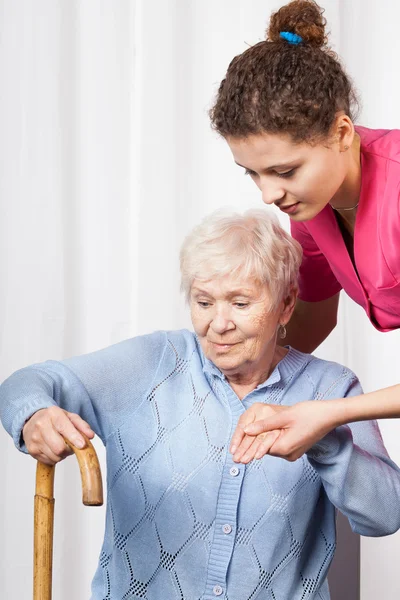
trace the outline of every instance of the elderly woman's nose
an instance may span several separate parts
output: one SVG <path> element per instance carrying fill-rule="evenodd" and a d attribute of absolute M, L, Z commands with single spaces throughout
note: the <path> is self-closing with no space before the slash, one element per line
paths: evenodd
<path fill-rule="evenodd" d="M 213 318 L 211 322 L 211 326 L 213 330 L 217 333 L 222 333 L 226 331 L 235 327 L 235 326 L 230 317 L 228 311 L 224 310 L 217 310 L 215 313 Z"/>

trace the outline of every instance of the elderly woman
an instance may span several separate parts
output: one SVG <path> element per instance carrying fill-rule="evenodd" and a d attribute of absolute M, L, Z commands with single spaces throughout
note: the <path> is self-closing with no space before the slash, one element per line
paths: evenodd
<path fill-rule="evenodd" d="M 163 331 L 137 337 L 89 355 L 35 365 L 16 372 L 0 388 L 1 418 L 18 448 L 47 463 L 54 463 L 68 455 L 61 433 L 78 446 L 84 444 L 80 434 L 99 435 L 107 448 L 108 492 L 105 538 L 92 588 L 92 600 L 145 598 L 151 600 L 228 598 L 232 600 L 264 599 L 289 600 L 330 598 L 326 576 L 335 548 L 335 508 L 342 511 L 359 534 L 374 536 L 390 534 L 400 527 L 400 471 L 388 457 L 375 422 L 365 422 L 337 429 L 295 463 L 268 456 L 247 465 L 236 465 L 228 448 L 240 416 L 257 403 L 290 406 L 303 399 L 347 397 L 361 393 L 357 378 L 347 368 L 277 345 L 277 336 L 284 336 L 296 299 L 301 249 L 265 210 L 253 210 L 243 214 L 216 214 L 204 220 L 185 241 L 181 252 L 182 285 L 189 300 L 194 331 Z"/>

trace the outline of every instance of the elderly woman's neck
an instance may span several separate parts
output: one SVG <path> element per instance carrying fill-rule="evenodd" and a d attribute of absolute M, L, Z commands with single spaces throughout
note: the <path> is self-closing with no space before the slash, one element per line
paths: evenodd
<path fill-rule="evenodd" d="M 250 393 L 267 380 L 276 366 L 284 357 L 287 353 L 289 351 L 285 348 L 277 346 L 272 357 L 266 357 L 265 361 L 253 367 L 251 365 L 246 368 L 248 369 L 241 369 L 236 372 L 226 372 L 224 373 L 229 384 L 238 396 L 241 401 Z"/>

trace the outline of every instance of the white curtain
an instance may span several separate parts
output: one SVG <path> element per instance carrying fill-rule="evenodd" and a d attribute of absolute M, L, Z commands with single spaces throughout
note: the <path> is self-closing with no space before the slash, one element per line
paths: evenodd
<path fill-rule="evenodd" d="M 205 214 L 223 205 L 244 208 L 261 204 L 258 191 L 234 164 L 225 143 L 210 131 L 207 113 L 215 90 L 231 58 L 262 38 L 269 13 L 283 2 L 255 0 L 0 0 L 0 380 L 25 364 L 89 352 L 128 337 L 153 330 L 189 326 L 189 320 L 179 291 L 178 250 L 185 233 Z M 389 0 L 324 0 L 333 45 L 340 52 L 365 101 L 360 123 L 374 127 L 400 127 L 398 104 L 399 6 Z M 102 540 L 104 510 L 81 507 L 79 473 L 73 458 L 57 466 L 54 571 L 54 600 L 87 600 Z M 31 597 L 34 461 L 16 451 L 4 430 L 0 431 L 2 493 L 0 499 L 0 597 L 14 600 Z M 400 333 L 382 335 L 375 332 L 359 309 L 342 298 L 339 327 L 317 354 L 346 364 L 356 371 L 367 391 L 399 381 L 398 358 Z M 361 600 L 394 600 L 400 593 L 397 562 L 400 556 L 400 536 L 362 541 Z M 393 421 L 381 424 L 392 458 L 400 462 L 400 423 Z M 96 445 L 104 465 L 104 451 Z"/>

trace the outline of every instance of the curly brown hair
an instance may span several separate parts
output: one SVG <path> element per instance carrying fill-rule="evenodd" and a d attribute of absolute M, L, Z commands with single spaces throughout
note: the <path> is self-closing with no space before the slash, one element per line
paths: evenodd
<path fill-rule="evenodd" d="M 266 40 L 256 44 L 232 60 L 218 90 L 214 106 L 210 110 L 212 127 L 223 136 L 241 138 L 261 132 L 290 134 L 294 142 L 312 141 L 328 138 L 338 111 L 343 111 L 353 119 L 353 108 L 357 107 L 356 93 L 336 54 L 327 47 L 326 20 L 323 16 L 323 10 L 314 0 L 294 0 L 271 15 Z M 290 43 L 281 37 L 280 32 L 290 32 L 301 36 L 302 40 L 299 44 Z"/>

